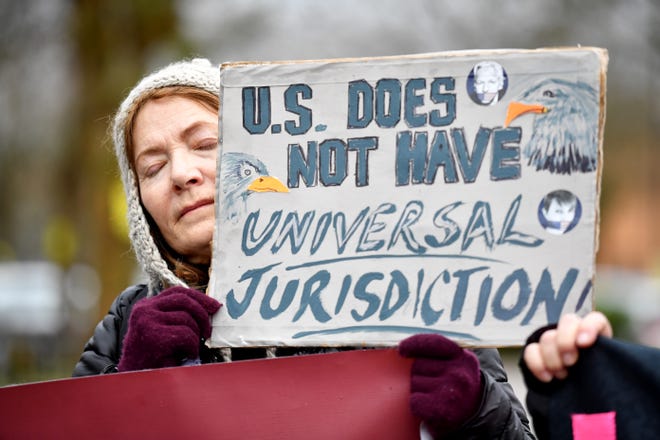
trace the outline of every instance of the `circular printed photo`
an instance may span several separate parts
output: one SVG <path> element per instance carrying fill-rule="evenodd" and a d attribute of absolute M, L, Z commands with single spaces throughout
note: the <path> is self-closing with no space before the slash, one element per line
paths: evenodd
<path fill-rule="evenodd" d="M 469 95 L 474 102 L 483 106 L 489 106 L 496 105 L 503 97 L 506 92 L 508 85 L 508 75 L 502 66 L 498 63 L 494 61 L 483 61 L 474 65 L 468 76 L 466 87 Z"/>
<path fill-rule="evenodd" d="M 538 208 L 538 218 L 541 225 L 546 231 L 552 234 L 559 235 L 565 234 L 571 230 L 579 223 L 582 212 L 581 202 L 577 196 L 568 190 L 559 189 L 548 193 L 541 201 Z"/>

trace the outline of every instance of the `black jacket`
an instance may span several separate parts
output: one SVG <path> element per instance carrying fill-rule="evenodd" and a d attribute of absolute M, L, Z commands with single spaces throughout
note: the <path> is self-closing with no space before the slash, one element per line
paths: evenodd
<path fill-rule="evenodd" d="M 521 359 L 520 365 L 528 389 L 527 404 L 534 422 L 535 431 L 540 439 L 557 440 L 574 439 L 575 424 L 595 423 L 587 418 L 573 422 L 573 415 L 594 415 L 613 414 L 617 439 L 634 439 L 638 440 L 657 439 L 660 431 L 660 349 L 636 344 L 612 338 L 599 337 L 593 346 L 580 350 L 578 362 L 570 368 L 567 378 L 544 383 L 537 380 Z M 537 342 L 546 328 L 534 333 L 527 342 Z"/>
<path fill-rule="evenodd" d="M 457 433 L 455 438 L 466 439 L 534 439 L 524 408 L 516 397 L 507 376 L 498 351 L 494 349 L 474 349 L 479 360 L 485 386 L 480 408 L 476 415 Z M 122 342 L 128 328 L 128 317 L 134 304 L 147 296 L 147 285 L 136 285 L 127 289 L 118 296 L 112 304 L 108 313 L 97 326 L 74 369 L 73 376 L 84 376 L 116 372 L 122 347 Z M 260 358 L 266 357 L 263 349 L 232 349 L 232 358 L 236 360 Z M 222 362 L 218 350 L 209 349 L 201 345 L 201 363 Z M 301 349 L 278 349 L 277 356 L 291 354 Z M 316 350 L 305 350 L 308 354 Z"/>

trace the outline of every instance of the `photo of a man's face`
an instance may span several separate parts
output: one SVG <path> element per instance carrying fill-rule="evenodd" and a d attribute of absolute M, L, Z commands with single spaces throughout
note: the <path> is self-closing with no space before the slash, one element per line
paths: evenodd
<path fill-rule="evenodd" d="M 569 191 L 563 190 L 557 190 L 549 193 L 543 198 L 539 207 L 539 220 L 541 224 L 547 232 L 558 235 L 564 234 L 573 228 L 579 221 L 581 214 L 581 205 L 577 197 Z"/>
<path fill-rule="evenodd" d="M 475 103 L 486 106 L 498 103 L 503 96 L 506 90 L 507 82 L 506 74 L 503 68 L 499 63 L 492 61 L 483 61 L 474 66 L 468 78 L 468 92 Z"/>

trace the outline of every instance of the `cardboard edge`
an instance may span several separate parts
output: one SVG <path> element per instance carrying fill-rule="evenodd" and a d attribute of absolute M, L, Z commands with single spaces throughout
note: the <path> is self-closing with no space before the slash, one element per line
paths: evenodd
<path fill-rule="evenodd" d="M 601 53 L 604 49 L 593 46 L 578 46 L 565 46 L 547 47 L 531 49 L 518 48 L 502 49 L 476 49 L 430 52 L 411 54 L 359 57 L 328 58 L 322 59 L 281 60 L 269 61 L 230 61 L 221 63 L 220 67 L 221 71 L 226 69 L 244 67 L 275 65 L 290 65 L 310 63 L 325 63 L 329 64 L 351 62 L 376 61 L 382 61 L 402 59 L 405 60 L 416 60 L 427 59 L 442 56 L 449 58 L 455 58 L 479 55 L 524 54 L 530 54 L 548 52 L 583 51 L 593 51 Z"/>

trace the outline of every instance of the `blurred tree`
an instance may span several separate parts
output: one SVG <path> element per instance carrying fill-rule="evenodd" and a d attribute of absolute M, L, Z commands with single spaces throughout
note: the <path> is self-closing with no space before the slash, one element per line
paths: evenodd
<path fill-rule="evenodd" d="M 71 31 L 75 74 L 78 99 L 72 112 L 75 116 L 67 145 L 68 150 L 63 156 L 64 162 L 60 168 L 58 188 L 62 190 L 59 199 L 59 208 L 62 212 L 75 213 L 75 223 L 82 237 L 91 237 L 92 242 L 81 243 L 82 259 L 93 264 L 100 273 L 102 288 L 99 314 L 104 314 L 114 297 L 131 282 L 135 271 L 134 259 L 127 240 L 116 233 L 118 209 L 116 199 L 118 177 L 110 138 L 107 131 L 111 116 L 125 94 L 151 66 L 146 65 L 160 52 L 167 51 L 168 58 L 182 56 L 188 49 L 179 36 L 176 11 L 172 1 L 139 0 L 128 2 L 116 2 L 101 0 L 76 0 L 73 5 Z"/>
<path fill-rule="evenodd" d="M 639 35 L 640 47 L 631 47 L 631 52 L 639 50 L 637 58 L 639 73 L 632 69 L 625 71 L 626 75 L 613 76 L 611 71 L 617 67 L 617 53 L 611 53 L 611 65 L 608 83 L 608 98 L 607 125 L 605 134 L 603 188 L 601 192 L 601 230 L 598 263 L 642 271 L 650 273 L 660 274 L 660 231 L 656 226 L 660 213 L 660 206 L 657 202 L 660 180 L 656 169 L 660 159 L 660 105 L 655 98 L 660 92 L 660 78 L 657 74 L 660 69 L 660 38 L 657 30 L 660 23 L 660 4 L 656 2 L 641 3 L 645 8 L 644 21 L 637 24 L 637 32 L 633 35 Z M 635 85 L 630 79 L 637 80 Z"/>
<path fill-rule="evenodd" d="M 78 235 L 73 224 L 68 217 L 60 216 L 59 217 L 51 218 L 45 229 L 42 237 L 44 252 L 48 259 L 58 264 L 64 268 L 69 268 L 74 262 L 75 256 L 78 251 Z"/>
<path fill-rule="evenodd" d="M 48 212 L 48 193 L 42 188 L 50 188 L 47 183 L 52 173 L 53 158 L 57 155 L 57 130 L 52 129 L 64 120 L 55 109 L 66 105 L 66 92 L 56 94 L 59 99 L 43 99 L 51 86 L 59 81 L 48 69 L 50 56 L 57 52 L 57 44 L 52 37 L 60 28 L 44 17 L 50 11 L 35 2 L 21 2 L 1 0 L 0 5 L 0 82 L 0 159 L 0 219 L 0 257 L 7 260 L 17 259 L 33 259 L 38 257 L 40 236 L 39 231 Z"/>

